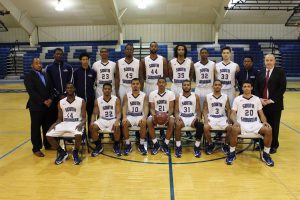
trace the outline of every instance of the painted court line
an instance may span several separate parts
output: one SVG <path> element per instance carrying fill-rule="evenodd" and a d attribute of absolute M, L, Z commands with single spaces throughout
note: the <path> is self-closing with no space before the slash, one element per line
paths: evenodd
<path fill-rule="evenodd" d="M 169 157 L 169 174 L 170 190 L 170 198 L 171 200 L 175 200 L 174 187 L 173 174 L 172 163 L 172 159 L 171 155 L 167 156 Z"/>
<path fill-rule="evenodd" d="M 300 131 L 299 131 L 296 129 L 281 121 L 281 123 L 291 130 L 292 130 L 297 133 L 300 134 Z"/>
<path fill-rule="evenodd" d="M 12 153 L 19 148 L 25 144 L 30 141 L 30 138 L 28 139 L 14 148 L 2 156 L 1 155 L 0 160 L 5 157 Z"/>

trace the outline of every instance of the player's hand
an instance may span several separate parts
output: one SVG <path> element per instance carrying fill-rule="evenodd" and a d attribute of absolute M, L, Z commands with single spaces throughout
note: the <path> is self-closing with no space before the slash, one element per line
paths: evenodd
<path fill-rule="evenodd" d="M 120 125 L 120 120 L 116 120 L 113 126 L 115 127 L 119 127 Z"/>
<path fill-rule="evenodd" d="M 233 125 L 233 127 L 240 127 L 240 124 L 238 122 L 234 122 Z"/>
<path fill-rule="evenodd" d="M 83 129 L 83 125 L 80 124 L 76 126 L 75 129 L 76 130 L 80 131 L 80 133 Z"/>
<path fill-rule="evenodd" d="M 182 122 L 182 118 L 181 117 L 177 117 L 176 119 L 176 123 L 181 123 Z"/>
<path fill-rule="evenodd" d="M 271 125 L 269 123 L 265 122 L 264 121 L 263 125 L 268 128 L 271 128 Z"/>
<path fill-rule="evenodd" d="M 126 125 L 128 121 L 127 118 L 123 118 L 122 123 L 122 125 Z"/>
<path fill-rule="evenodd" d="M 263 106 L 266 106 L 267 104 L 268 99 L 266 99 L 260 98 L 260 100 Z"/>

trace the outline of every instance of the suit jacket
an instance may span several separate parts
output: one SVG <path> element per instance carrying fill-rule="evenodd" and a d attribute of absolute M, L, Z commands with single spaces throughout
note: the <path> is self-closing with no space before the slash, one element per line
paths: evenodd
<path fill-rule="evenodd" d="M 29 99 L 27 103 L 26 108 L 28 108 L 33 111 L 45 111 L 48 109 L 46 105 L 43 102 L 48 99 L 53 99 L 53 90 L 49 79 L 46 74 L 47 73 L 42 72 L 43 76 L 44 75 L 46 86 L 45 86 L 37 73 L 33 70 L 32 70 L 27 74 L 25 75 L 24 80 L 24 84 L 29 95 Z"/>
<path fill-rule="evenodd" d="M 286 83 L 287 85 L 286 76 L 284 71 L 282 68 L 274 67 L 270 77 L 269 78 L 268 85 L 269 99 L 272 99 L 275 103 L 268 104 L 265 108 L 269 110 L 282 110 L 284 109 L 283 100 L 283 94 L 285 93 L 286 89 Z M 264 89 L 266 72 L 266 68 L 265 68 L 258 72 L 254 87 L 255 94 L 259 97 L 262 98 Z"/>

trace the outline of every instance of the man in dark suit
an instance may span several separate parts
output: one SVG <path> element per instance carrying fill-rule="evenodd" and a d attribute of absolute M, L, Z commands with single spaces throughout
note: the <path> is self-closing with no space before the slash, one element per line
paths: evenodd
<path fill-rule="evenodd" d="M 51 125 L 51 122 L 49 116 L 49 108 L 52 103 L 52 89 L 51 84 L 48 79 L 46 75 L 42 70 L 42 64 L 39 58 L 34 58 L 32 62 L 32 69 L 29 73 L 25 75 L 24 79 L 24 83 L 27 91 L 29 95 L 29 100 L 28 100 L 26 108 L 29 108 L 31 121 L 31 140 L 33 147 L 32 151 L 36 156 L 40 157 L 44 157 L 44 155 L 41 151 L 43 144 L 44 144 L 45 149 L 50 149 L 51 147 L 46 137 L 46 133 Z M 42 144 L 41 131 L 41 126 L 43 130 L 43 142 Z"/>
<path fill-rule="evenodd" d="M 272 141 L 270 153 L 276 153 L 277 149 L 279 146 L 278 135 L 279 137 L 279 127 L 280 123 L 281 113 L 284 108 L 283 101 L 283 95 L 286 89 L 286 76 L 284 70 L 275 66 L 275 56 L 271 54 L 267 54 L 265 57 L 265 64 L 266 68 L 262 69 L 258 74 L 255 83 L 255 93 L 261 100 L 263 106 L 263 110 L 268 122 L 272 128 Z"/>

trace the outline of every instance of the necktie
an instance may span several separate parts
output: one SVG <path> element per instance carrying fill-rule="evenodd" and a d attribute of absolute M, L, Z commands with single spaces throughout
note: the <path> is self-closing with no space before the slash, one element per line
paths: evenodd
<path fill-rule="evenodd" d="M 269 74 L 270 70 L 267 70 L 267 74 L 265 78 L 265 81 L 263 93 L 263 97 L 264 99 L 268 99 L 268 88 Z"/>
<path fill-rule="evenodd" d="M 46 85 L 46 84 L 44 76 L 42 73 L 43 72 L 38 72 L 39 77 L 42 82 L 45 87 Z"/>

